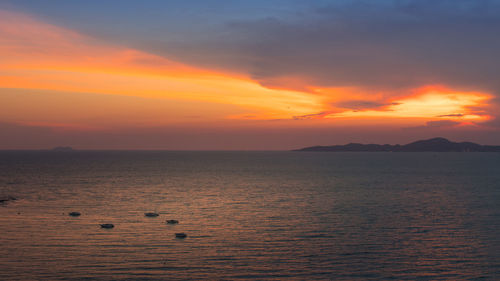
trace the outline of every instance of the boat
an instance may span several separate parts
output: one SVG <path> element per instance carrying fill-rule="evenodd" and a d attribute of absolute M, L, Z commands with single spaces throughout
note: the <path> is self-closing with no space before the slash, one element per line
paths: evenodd
<path fill-rule="evenodd" d="M 109 229 L 114 227 L 114 225 L 112 224 L 100 224 L 101 228 L 104 228 Z"/>
<path fill-rule="evenodd" d="M 0 203 L 8 202 L 9 201 L 14 201 L 18 199 L 12 196 L 7 196 L 5 197 L 1 197 L 0 199 Z"/>

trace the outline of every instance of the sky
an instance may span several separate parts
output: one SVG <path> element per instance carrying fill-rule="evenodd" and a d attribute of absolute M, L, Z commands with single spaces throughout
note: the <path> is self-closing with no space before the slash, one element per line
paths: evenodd
<path fill-rule="evenodd" d="M 315 145 L 345 144 L 350 142 L 404 144 L 415 140 L 441 136 L 456 141 L 472 141 L 484 144 L 500 144 L 500 81 L 498 74 L 500 56 L 500 0 L 336 0 L 301 1 L 297 0 L 211 1 L 127 1 L 3 0 L 0 4 L 0 149 L 43 149 L 58 146 L 70 146 L 79 149 L 250 150 L 285 150 Z"/>

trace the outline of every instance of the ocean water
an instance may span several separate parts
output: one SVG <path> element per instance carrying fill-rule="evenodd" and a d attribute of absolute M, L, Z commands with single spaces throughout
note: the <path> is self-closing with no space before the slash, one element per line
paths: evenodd
<path fill-rule="evenodd" d="M 115 151 L 39 152 L 3 151 L 0 155 L 0 197 L 13 196 L 19 200 L 0 203 L 0 280 L 287 280 L 500 280 L 500 153 L 326 153 L 304 152 L 193 152 Z M 101 229 L 99 223 L 114 223 L 114 229 Z M 175 232 L 184 232 L 189 236 L 184 239 L 175 238 Z M 178 219 L 179 225 L 166 225 L 166 219 Z M 156 218 L 145 217 L 144 212 L 159 212 Z M 82 212 L 80 217 L 67 216 L 70 211 Z"/>

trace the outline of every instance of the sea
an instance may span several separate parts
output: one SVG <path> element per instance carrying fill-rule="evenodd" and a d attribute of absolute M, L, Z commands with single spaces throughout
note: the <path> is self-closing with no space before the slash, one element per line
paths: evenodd
<path fill-rule="evenodd" d="M 152 151 L 0 151 L 0 198 L 7 198 L 0 206 L 0 280 L 456 280 L 500 280 L 500 153 L 442 153 L 338 152 Z M 103 223 L 114 224 L 114 229 L 100 228 Z M 157 212 L 159 217 L 146 217 L 145 212 Z M 186 238 L 176 238 L 175 233 L 186 233 Z M 170 219 L 179 220 L 179 224 L 166 224 Z M 69 216 L 69 212 L 81 212 L 79 217 Z"/>

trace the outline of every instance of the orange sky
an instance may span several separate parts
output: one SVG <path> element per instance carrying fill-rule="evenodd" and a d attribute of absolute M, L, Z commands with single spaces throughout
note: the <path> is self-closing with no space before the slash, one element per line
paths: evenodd
<path fill-rule="evenodd" d="M 423 85 L 415 89 L 403 89 L 374 92 L 358 87 L 323 88 L 316 85 L 303 85 L 303 81 L 290 77 L 281 79 L 282 87 L 267 88 L 252 80 L 246 74 L 215 71 L 199 67 L 123 46 L 109 44 L 61 27 L 42 22 L 28 15 L 4 11 L 0 11 L 0 102 L 2 106 L 0 122 L 31 125 L 61 129 L 86 130 L 110 130 L 122 127 L 149 127 L 169 125 L 182 125 L 187 127 L 206 126 L 269 126 L 344 126 L 369 124 L 411 126 L 422 125 L 429 121 L 450 120 L 466 124 L 482 122 L 492 118 L 488 105 L 492 96 L 482 92 L 456 89 L 451 85 Z M 260 122 L 271 119 L 277 122 Z M 300 88 L 305 91 L 292 90 Z"/>

